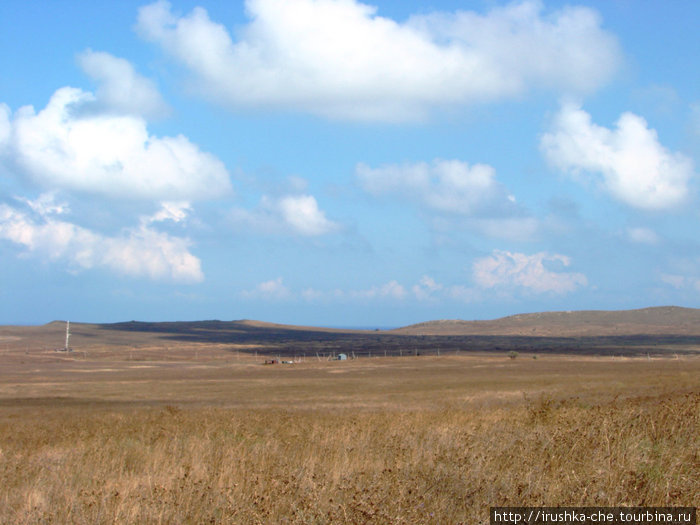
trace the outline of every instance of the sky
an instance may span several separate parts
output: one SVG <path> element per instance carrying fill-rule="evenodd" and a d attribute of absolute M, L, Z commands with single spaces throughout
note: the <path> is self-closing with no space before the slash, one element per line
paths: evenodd
<path fill-rule="evenodd" d="M 487 319 L 526 312 L 591 309 L 612 310 L 664 305 L 700 307 L 700 219 L 698 181 L 700 158 L 700 37 L 700 3 L 643 0 L 561 1 L 354 0 L 138 1 L 127 0 L 99 2 L 3 0 L 0 11 L 0 324 L 39 324 L 58 319 L 89 322 L 259 319 L 271 322 L 338 327 L 392 327 L 436 319 Z"/>

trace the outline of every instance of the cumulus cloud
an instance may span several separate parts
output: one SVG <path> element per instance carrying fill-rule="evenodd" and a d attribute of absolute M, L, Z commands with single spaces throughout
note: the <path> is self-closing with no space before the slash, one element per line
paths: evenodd
<path fill-rule="evenodd" d="M 13 173 L 51 191 L 34 200 L 18 197 L 24 208 L 3 204 L 0 208 L 0 237 L 23 247 L 27 255 L 40 255 L 48 260 L 65 261 L 72 270 L 102 268 L 125 275 L 180 282 L 200 282 L 203 278 L 200 260 L 189 251 L 190 241 L 158 231 L 155 225 L 164 221 L 183 222 L 191 211 L 189 201 L 217 197 L 230 191 L 229 176 L 222 162 L 212 155 L 204 152 L 183 136 L 161 138 L 149 134 L 145 117 L 162 113 L 165 105 L 153 84 L 136 73 L 128 62 L 108 54 L 88 51 L 78 57 L 82 68 L 99 83 L 96 94 L 71 87 L 60 88 L 53 95 L 44 109 L 37 112 L 32 106 L 21 107 L 13 114 L 7 105 L 0 103 L 0 161 Z M 55 193 L 77 192 L 114 198 L 161 200 L 161 208 L 152 215 L 139 217 L 137 226 L 127 227 L 115 235 L 105 235 L 61 217 L 71 213 L 66 203 L 56 201 Z"/>
<path fill-rule="evenodd" d="M 268 233 L 289 233 L 309 237 L 325 235 L 339 230 L 339 224 L 327 218 L 324 211 L 320 209 L 314 196 L 304 195 L 287 195 L 279 197 L 263 196 L 258 207 L 251 211 L 239 208 L 232 210 L 230 217 L 235 225 L 242 225 L 260 231 Z"/>
<path fill-rule="evenodd" d="M 246 12 L 251 20 L 232 37 L 227 28 L 211 19 L 205 9 L 198 7 L 182 17 L 173 13 L 170 4 L 162 0 L 139 9 L 137 28 L 142 37 L 157 44 L 191 71 L 202 91 L 233 107 L 267 107 L 288 108 L 340 119 L 393 121 L 420 118 L 435 107 L 512 98 L 538 87 L 578 93 L 594 90 L 610 77 L 620 60 L 616 39 L 602 29 L 599 14 L 586 7 L 570 7 L 546 13 L 540 1 L 528 0 L 493 9 L 485 14 L 466 11 L 415 16 L 402 23 L 378 15 L 375 7 L 352 0 L 246 0 Z"/>
<path fill-rule="evenodd" d="M 429 300 L 434 299 L 434 294 L 439 293 L 444 288 L 442 284 L 436 282 L 432 277 L 425 275 L 420 279 L 419 283 L 413 285 L 411 289 L 413 293 L 418 300 Z"/>
<path fill-rule="evenodd" d="M 413 299 L 423 302 L 433 303 L 442 301 L 446 299 L 458 300 L 462 302 L 476 302 L 480 297 L 477 290 L 460 285 L 444 285 L 427 275 L 423 275 L 416 284 L 410 286 L 402 284 L 395 279 L 382 284 L 363 289 L 345 290 L 335 289 L 331 291 L 322 291 L 310 288 L 303 291 L 302 295 L 307 301 L 324 300 L 358 301 L 375 300 L 385 300 L 402 301 Z"/>
<path fill-rule="evenodd" d="M 673 274 L 661 274 L 661 280 L 662 282 L 678 290 L 688 291 L 693 290 L 696 292 L 700 292 L 700 278 L 693 276 L 685 276 Z"/>
<path fill-rule="evenodd" d="M 387 195 L 402 197 L 417 202 L 429 210 L 448 214 L 490 216 L 516 212 L 515 198 L 507 192 L 504 186 L 497 181 L 494 168 L 488 165 L 480 164 L 473 165 L 457 160 L 446 160 L 436 159 L 430 164 L 424 162 L 400 165 L 392 164 L 373 169 L 363 163 L 356 166 L 356 175 L 362 188 L 374 196 Z"/>
<path fill-rule="evenodd" d="M 315 198 L 310 195 L 300 195 L 298 196 L 287 196 L 283 197 L 278 200 L 278 207 L 282 217 L 286 224 L 290 225 L 292 229 L 302 235 L 313 236 L 325 234 L 337 229 L 337 225 L 326 218 L 325 213 L 319 208 Z"/>
<path fill-rule="evenodd" d="M 433 304 L 449 301 L 457 301 L 465 303 L 475 303 L 484 300 L 484 287 L 470 286 L 462 284 L 442 284 L 429 275 L 423 275 L 414 285 L 405 285 L 396 280 L 391 280 L 383 284 L 375 285 L 368 288 L 344 290 L 340 289 L 326 290 L 320 290 L 312 288 L 306 288 L 301 293 L 301 297 L 310 302 L 327 301 L 354 302 L 377 301 L 386 301 L 403 302 L 409 300 L 415 300 L 422 303 Z"/>
<path fill-rule="evenodd" d="M 45 256 L 52 260 L 64 260 L 74 269 L 104 268 L 123 275 L 179 282 L 198 282 L 203 280 L 200 260 L 189 252 L 189 240 L 171 236 L 148 227 L 143 223 L 138 227 L 124 230 L 122 235 L 109 237 L 55 217 L 68 212 L 66 205 L 55 205 L 51 197 L 43 196 L 35 202 L 28 201 L 30 207 L 34 213 L 28 213 L 4 204 L 0 206 L 0 238 L 7 240 L 24 247 L 28 253 Z"/>
<path fill-rule="evenodd" d="M 406 285 L 394 280 L 360 289 L 342 289 L 322 290 L 311 287 L 304 288 L 298 293 L 285 286 L 281 278 L 261 283 L 255 288 L 241 293 L 244 298 L 278 300 L 298 297 L 308 302 L 322 302 L 361 303 L 371 301 L 402 303 L 413 299 L 425 304 L 435 304 L 450 301 L 473 304 L 482 302 L 497 293 L 505 297 L 519 293 L 542 294 L 563 294 L 570 293 L 588 284 L 584 274 L 561 271 L 571 263 L 568 257 L 543 253 L 531 255 L 498 251 L 494 251 L 491 256 L 475 260 L 472 266 L 472 282 L 464 284 L 444 284 L 425 274 L 414 285 Z"/>
<path fill-rule="evenodd" d="M 496 173 L 493 167 L 483 164 L 470 165 L 464 161 L 435 159 L 432 163 L 421 162 L 417 163 L 389 164 L 374 168 L 361 163 L 356 166 L 356 178 L 360 186 L 368 193 L 376 197 L 384 196 L 408 201 L 418 205 L 434 215 L 433 226 L 439 230 L 467 227 L 489 237 L 520 239 L 532 237 L 538 228 L 538 221 L 530 216 L 516 201 L 515 197 L 496 179 Z"/>
<path fill-rule="evenodd" d="M 254 289 L 241 292 L 241 296 L 246 299 L 280 300 L 288 299 L 292 296 L 292 292 L 283 282 L 283 278 L 279 277 L 277 279 L 266 281 L 258 284 Z"/>
<path fill-rule="evenodd" d="M 120 114 L 132 114 L 147 117 L 158 117 L 166 115 L 169 111 L 167 105 L 153 82 L 137 73 L 131 63 L 124 59 L 116 57 L 108 53 L 87 50 L 78 56 L 79 63 L 85 73 L 99 84 L 96 94 L 96 109 L 114 111 Z"/>
<path fill-rule="evenodd" d="M 423 275 L 417 284 L 413 285 L 411 289 L 416 300 L 426 302 L 436 302 L 444 300 L 454 300 L 466 303 L 474 303 L 483 300 L 483 295 L 480 290 L 473 287 L 461 284 L 446 285 L 438 282 L 433 278 L 427 275 Z"/>
<path fill-rule="evenodd" d="M 305 300 L 309 302 L 314 302 L 319 300 L 323 300 L 326 296 L 325 292 L 312 288 L 307 288 L 301 291 L 301 297 Z"/>
<path fill-rule="evenodd" d="M 69 205 L 63 202 L 56 202 L 56 195 L 51 192 L 40 195 L 37 199 L 33 200 L 22 197 L 16 197 L 17 200 L 25 204 L 36 213 L 42 216 L 63 214 L 69 212 Z"/>
<path fill-rule="evenodd" d="M 571 259 L 563 255 L 555 254 L 539 253 L 532 255 L 497 250 L 490 256 L 476 260 L 473 265 L 473 279 L 479 287 L 488 289 L 499 288 L 517 288 L 536 293 L 548 293 L 562 294 L 575 291 L 579 287 L 587 285 L 587 279 L 582 273 L 564 272 L 557 268 L 551 268 L 551 266 L 568 267 Z"/>
<path fill-rule="evenodd" d="M 380 285 L 374 285 L 369 288 L 344 290 L 338 288 L 331 290 L 319 290 L 311 287 L 303 289 L 300 295 L 303 299 L 310 302 L 334 300 L 344 302 L 363 302 L 369 300 L 387 300 L 402 301 L 409 297 L 409 293 L 405 287 L 396 280 L 392 280 Z"/>
<path fill-rule="evenodd" d="M 689 182 L 693 174 L 692 161 L 683 154 L 671 152 L 659 142 L 656 131 L 649 128 L 643 117 L 630 113 L 622 113 L 613 130 L 594 124 L 589 114 L 576 105 L 564 104 L 556 116 L 550 131 L 542 136 L 540 146 L 547 160 L 555 167 L 578 177 L 592 176 L 613 197 L 630 206 L 645 210 L 668 210 L 684 203 L 689 195 Z"/>
<path fill-rule="evenodd" d="M 192 210 L 192 207 L 190 203 L 185 201 L 180 201 L 176 202 L 162 202 L 160 210 L 151 216 L 143 218 L 142 222 L 148 224 L 156 222 L 171 221 L 175 223 L 179 223 L 185 220 Z"/>
<path fill-rule="evenodd" d="M 670 259 L 668 262 L 669 266 L 668 271 L 660 274 L 660 280 L 665 284 L 684 293 L 689 293 L 700 292 L 700 257 L 694 256 L 689 257 L 682 257 Z"/>
<path fill-rule="evenodd" d="M 82 111 L 96 101 L 94 94 L 74 88 L 65 87 L 56 91 L 45 108 L 37 113 L 31 105 L 20 108 L 9 123 L 9 133 L 0 107 L 0 140 L 5 133 L 5 147 L 0 146 L 0 155 L 9 160 L 19 172 L 44 188 L 57 188 L 114 197 L 165 200 L 197 200 L 217 197 L 231 190 L 228 172 L 222 162 L 214 156 L 201 150 L 182 135 L 159 138 L 148 133 L 146 122 L 143 118 L 133 115 Z"/>
<path fill-rule="evenodd" d="M 351 298 L 369 299 L 388 298 L 398 300 L 404 299 L 407 295 L 406 289 L 396 281 L 392 280 L 382 285 L 372 287 L 368 289 L 351 291 L 349 294 Z"/>

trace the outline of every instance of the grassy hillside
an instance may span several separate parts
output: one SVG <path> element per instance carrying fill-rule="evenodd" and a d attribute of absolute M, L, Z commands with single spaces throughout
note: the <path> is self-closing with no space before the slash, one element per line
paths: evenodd
<path fill-rule="evenodd" d="M 689 354 L 700 352 L 700 310 L 670 307 L 617 312 L 558 312 L 518 315 L 490 321 L 434 321 L 389 331 L 344 330 L 283 325 L 253 321 L 129 322 L 106 324 L 71 323 L 71 346 L 77 351 L 95 354 L 141 351 L 148 349 L 153 352 L 175 354 L 201 348 L 216 348 L 222 351 L 285 357 L 325 357 L 341 353 L 361 357 L 423 355 L 513 351 L 539 354 L 638 355 L 642 356 Z M 0 327 L 0 348 L 45 353 L 64 346 L 65 323 L 56 321 L 43 326 Z"/>
<path fill-rule="evenodd" d="M 700 335 L 700 309 L 673 307 L 655 307 L 636 310 L 612 311 L 573 311 L 521 314 L 493 320 L 481 321 L 446 320 L 425 322 L 394 330 L 394 333 L 408 335 L 502 335 L 574 337 L 591 336 L 660 335 Z"/>

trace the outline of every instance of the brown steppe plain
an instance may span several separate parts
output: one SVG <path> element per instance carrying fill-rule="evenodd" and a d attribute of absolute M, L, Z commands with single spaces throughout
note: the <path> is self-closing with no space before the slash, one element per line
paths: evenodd
<path fill-rule="evenodd" d="M 572 338 L 570 352 L 562 340 L 544 353 L 531 352 L 540 342 L 528 342 L 514 359 L 507 354 L 517 346 L 478 340 L 478 351 L 441 342 L 442 353 L 411 350 L 420 341 L 432 345 L 440 341 L 390 337 L 393 358 L 382 356 L 380 336 L 368 331 L 351 333 L 352 348 L 373 347 L 373 355 L 346 361 L 327 361 L 324 357 L 342 347 L 344 333 L 298 330 L 299 345 L 291 346 L 295 331 L 287 327 L 282 338 L 272 325 L 246 323 L 259 331 L 254 338 L 237 338 L 231 325 L 225 337 L 196 336 L 198 326 L 73 325 L 72 353 L 53 351 L 62 344 L 63 322 L 37 327 L 0 327 L 0 523 L 241 523 L 383 523 L 486 524 L 491 506 L 700 506 L 700 348 L 692 338 L 660 344 L 644 339 L 642 351 L 632 351 L 622 340 L 620 352 L 613 352 L 615 340 L 605 340 L 603 356 L 580 351 L 585 342 Z M 296 352 L 296 364 L 261 365 L 271 354 L 293 359 L 289 347 Z M 396 354 L 404 340 L 407 349 Z"/>

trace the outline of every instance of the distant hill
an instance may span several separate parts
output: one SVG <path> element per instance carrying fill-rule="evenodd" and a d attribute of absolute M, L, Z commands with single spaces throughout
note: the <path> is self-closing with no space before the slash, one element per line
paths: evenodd
<path fill-rule="evenodd" d="M 498 335 L 521 336 L 560 337 L 608 336 L 621 335 L 700 335 L 700 309 L 667 306 L 621 311 L 569 311 L 520 314 L 493 320 L 477 321 L 455 320 L 439 320 L 419 323 L 390 331 L 398 335 Z"/>
<path fill-rule="evenodd" d="M 133 321 L 107 324 L 71 323 L 71 345 L 80 346 L 101 344 L 110 345 L 161 344 L 165 341 L 193 342 L 300 345 L 304 342 L 363 341 L 363 347 L 381 347 L 382 351 L 388 343 L 400 345 L 406 336 L 421 339 L 409 343 L 414 346 L 419 342 L 429 345 L 429 336 L 444 336 L 472 338 L 470 345 L 474 347 L 473 337 L 482 336 L 506 338 L 604 338 L 614 336 L 666 336 L 700 338 L 700 309 L 667 306 L 621 311 L 568 311 L 520 314 L 493 320 L 468 321 L 464 320 L 439 320 L 420 323 L 392 330 L 359 330 L 287 325 L 249 320 L 227 321 L 214 320 L 170 322 L 145 322 Z M 56 321 L 40 326 L 0 326 L 0 343 L 6 347 L 25 344 L 28 340 L 45 347 L 62 347 L 65 340 L 65 321 Z"/>
<path fill-rule="evenodd" d="M 267 332 L 272 333 L 299 332 L 337 333 L 337 334 L 370 332 L 369 330 L 343 329 L 295 325 L 289 325 L 255 320 L 244 319 L 242 320 L 228 321 L 212 320 L 194 321 L 150 322 L 132 321 L 99 325 L 104 329 L 137 332 L 168 333 L 186 333 L 200 331 L 242 333 L 254 333 Z"/>
<path fill-rule="evenodd" d="M 76 348 L 94 347 L 102 345 L 107 346 L 162 345 L 168 343 L 263 344 L 290 344 L 306 341 L 326 340 L 331 341 L 336 339 L 365 337 L 376 333 L 372 331 L 351 330 L 285 325 L 249 320 L 228 321 L 212 320 L 195 321 L 153 322 L 132 321 L 100 324 L 71 322 L 70 327 L 71 336 L 70 345 Z M 29 341 L 34 347 L 51 348 L 63 348 L 65 341 L 66 321 L 54 321 L 40 326 L 0 326 L 0 349 L 24 345 Z"/>

